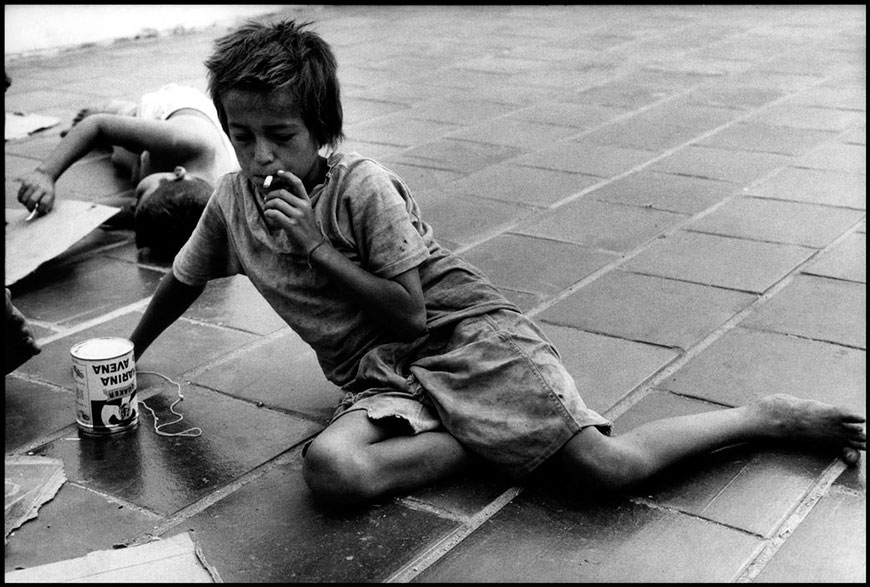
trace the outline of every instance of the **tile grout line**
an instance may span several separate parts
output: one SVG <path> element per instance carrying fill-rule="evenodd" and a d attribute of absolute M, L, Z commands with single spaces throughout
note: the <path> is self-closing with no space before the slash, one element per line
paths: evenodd
<path fill-rule="evenodd" d="M 801 501 L 781 525 L 773 538 L 766 540 L 760 551 L 754 557 L 738 574 L 732 582 L 743 583 L 754 582 L 788 539 L 796 530 L 847 467 L 843 461 L 837 459 L 823 472 Z"/>
<path fill-rule="evenodd" d="M 735 328 L 758 308 L 792 283 L 802 270 L 822 254 L 835 247 L 856 231 L 861 223 L 857 223 L 822 249 L 818 250 L 794 268 L 785 276 L 761 294 L 757 294 L 757 298 L 727 320 L 700 341 L 682 353 L 660 371 L 651 376 L 647 381 L 625 395 L 603 414 L 610 419 L 614 420 L 638 403 L 653 391 L 653 389 L 675 373 L 702 352 L 722 338 L 726 334 Z"/>
<path fill-rule="evenodd" d="M 515 486 L 508 489 L 473 516 L 465 523 L 438 541 L 425 551 L 401 567 L 382 582 L 389 583 L 406 583 L 410 582 L 443 557 L 475 531 L 482 525 L 506 506 L 523 491 L 523 487 Z"/>

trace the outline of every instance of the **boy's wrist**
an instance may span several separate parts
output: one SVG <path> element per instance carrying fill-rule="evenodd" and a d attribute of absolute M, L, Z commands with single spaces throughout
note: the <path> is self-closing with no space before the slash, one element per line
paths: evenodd
<path fill-rule="evenodd" d="M 313 254 L 324 245 L 328 243 L 328 239 L 323 235 L 320 240 L 310 248 L 309 248 L 306 255 L 307 263 L 309 268 L 313 268 L 312 263 Z"/>

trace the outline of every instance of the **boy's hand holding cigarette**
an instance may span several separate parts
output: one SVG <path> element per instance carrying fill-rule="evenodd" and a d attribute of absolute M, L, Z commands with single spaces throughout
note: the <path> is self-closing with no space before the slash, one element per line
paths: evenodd
<path fill-rule="evenodd" d="M 268 176 L 264 184 L 264 190 L 270 190 L 265 194 L 264 212 L 268 223 L 271 229 L 282 228 L 294 244 L 298 245 L 300 249 L 307 251 L 311 250 L 321 242 L 323 237 L 312 210 L 310 200 L 302 181 L 292 173 L 287 171 L 278 171 L 276 176 Z"/>

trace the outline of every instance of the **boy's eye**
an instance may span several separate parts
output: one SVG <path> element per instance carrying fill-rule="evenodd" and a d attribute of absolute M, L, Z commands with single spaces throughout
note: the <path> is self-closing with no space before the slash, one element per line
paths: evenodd
<path fill-rule="evenodd" d="M 234 134 L 232 135 L 231 136 L 232 140 L 238 142 L 245 142 L 251 139 L 248 135 Z"/>
<path fill-rule="evenodd" d="M 275 140 L 279 141 L 280 142 L 287 142 L 291 141 L 294 137 L 296 135 L 290 134 L 280 134 L 274 136 Z"/>

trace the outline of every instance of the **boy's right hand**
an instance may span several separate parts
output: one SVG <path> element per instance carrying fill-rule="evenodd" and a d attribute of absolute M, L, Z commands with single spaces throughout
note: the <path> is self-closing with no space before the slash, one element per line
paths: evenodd
<path fill-rule="evenodd" d="M 53 209 L 55 197 L 55 182 L 53 178 L 47 174 L 38 170 L 34 170 L 19 178 L 22 183 L 18 195 L 18 201 L 21 203 L 30 211 L 37 209 L 37 213 L 41 215 L 46 214 Z"/>

